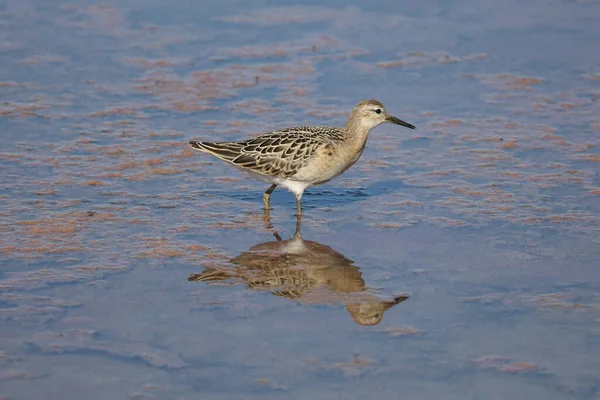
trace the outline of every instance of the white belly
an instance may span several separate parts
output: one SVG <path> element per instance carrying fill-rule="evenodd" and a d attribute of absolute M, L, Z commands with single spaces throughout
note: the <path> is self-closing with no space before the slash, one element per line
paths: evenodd
<path fill-rule="evenodd" d="M 256 179 L 272 184 L 276 184 L 287 188 L 291 192 L 295 195 L 301 198 L 304 191 L 308 186 L 311 186 L 311 184 L 306 182 L 293 180 L 288 179 L 274 176 L 263 175 L 244 168 L 238 167 L 239 170 L 247 174 Z"/>

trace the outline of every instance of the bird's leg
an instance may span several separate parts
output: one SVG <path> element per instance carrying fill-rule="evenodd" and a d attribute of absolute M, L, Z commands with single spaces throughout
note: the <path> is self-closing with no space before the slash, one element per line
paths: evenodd
<path fill-rule="evenodd" d="M 301 214 L 299 215 L 297 215 L 296 224 L 296 230 L 295 228 L 294 238 L 300 237 L 301 238 L 302 238 L 301 233 Z"/>
<path fill-rule="evenodd" d="M 296 200 L 297 216 L 298 218 L 302 216 L 302 211 L 300 201 L 301 196 L 296 196 Z"/>
<path fill-rule="evenodd" d="M 270 212 L 271 211 L 267 208 L 264 209 L 263 220 L 264 224 L 266 229 L 270 230 L 273 229 L 273 226 L 271 222 Z"/>
<path fill-rule="evenodd" d="M 270 209 L 270 198 L 271 194 L 277 186 L 277 184 L 272 184 L 266 192 L 264 193 L 263 198 L 264 205 L 266 210 Z"/>

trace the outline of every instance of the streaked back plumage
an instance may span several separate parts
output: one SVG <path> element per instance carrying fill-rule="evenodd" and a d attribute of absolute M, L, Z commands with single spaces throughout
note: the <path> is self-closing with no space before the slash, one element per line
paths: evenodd
<path fill-rule="evenodd" d="M 304 126 L 300 127 L 293 127 L 267 133 L 247 140 L 231 142 L 217 142 L 191 141 L 189 145 L 196 150 L 209 153 L 220 159 L 231 163 L 239 167 L 264 175 L 285 178 L 293 176 L 314 157 L 318 148 L 323 145 L 344 140 L 344 129 L 330 126 Z"/>

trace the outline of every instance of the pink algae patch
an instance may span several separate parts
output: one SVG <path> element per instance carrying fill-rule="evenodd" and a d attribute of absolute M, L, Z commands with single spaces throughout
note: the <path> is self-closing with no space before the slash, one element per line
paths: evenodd
<path fill-rule="evenodd" d="M 3 152 L 5 153 L 0 153 L 0 159 L 11 160 L 13 160 L 12 161 L 21 159 L 22 156 L 19 154 L 11 153 Z"/>
<path fill-rule="evenodd" d="M 367 358 L 362 357 L 356 354 L 350 362 L 342 362 L 327 364 L 323 367 L 327 370 L 339 370 L 343 372 L 346 377 L 355 377 L 359 376 L 363 374 L 365 368 L 375 363 L 375 361 Z"/>
<path fill-rule="evenodd" d="M 82 182 L 83 187 L 84 186 L 104 186 L 108 185 L 108 184 L 102 181 L 98 180 L 89 180 Z"/>
<path fill-rule="evenodd" d="M 487 55 L 482 53 L 474 54 L 462 57 L 455 56 L 448 53 L 438 52 L 413 52 L 411 53 L 404 53 L 400 60 L 385 62 L 381 62 L 377 64 L 377 67 L 384 68 L 407 67 L 420 67 L 444 64 L 448 64 L 469 61 L 486 59 Z"/>
<path fill-rule="evenodd" d="M 600 162 L 600 155 L 594 154 L 589 154 L 578 158 L 582 160 L 591 162 L 598 163 Z"/>
<path fill-rule="evenodd" d="M 510 85 L 517 86 L 529 86 L 541 83 L 543 81 L 541 78 L 523 77 L 521 78 L 515 78 L 508 81 L 509 86 Z"/>
<path fill-rule="evenodd" d="M 36 254 L 79 251 L 84 250 L 81 241 L 81 234 L 87 227 L 89 223 L 94 223 L 106 221 L 115 221 L 120 219 L 111 213 L 101 212 L 84 212 L 82 211 L 59 214 L 53 214 L 51 218 L 43 218 L 31 220 L 20 221 L 15 224 L 19 227 L 18 236 L 18 241 L 15 245 L 7 244 L 0 249 L 0 252 L 17 256 Z"/>
<path fill-rule="evenodd" d="M 239 182 L 240 180 L 240 179 L 232 177 L 218 177 L 214 180 L 225 182 Z"/>
<path fill-rule="evenodd" d="M 66 58 L 60 56 L 44 55 L 36 55 L 38 56 L 33 56 L 23 60 L 23 63 L 30 65 L 47 64 L 61 63 L 67 60 L 66 59 Z"/>
<path fill-rule="evenodd" d="M 40 110 L 49 108 L 51 106 L 47 103 L 42 102 L 30 103 L 24 103 L 8 102 L 6 101 L 1 103 L 0 110 L 0 117 L 17 117 L 40 116 L 35 112 Z"/>
<path fill-rule="evenodd" d="M 44 190 L 39 190 L 35 192 L 36 195 L 41 196 L 47 196 L 54 195 L 58 193 L 58 191 L 54 189 L 42 189 Z"/>
<path fill-rule="evenodd" d="M 100 178 L 111 179 L 123 178 L 124 176 L 124 174 L 119 172 L 108 172 L 110 173 L 106 173 L 99 176 Z"/>
<path fill-rule="evenodd" d="M 367 165 L 374 166 L 386 167 L 390 165 L 390 163 L 381 160 L 373 159 L 366 162 Z"/>
<path fill-rule="evenodd" d="M 192 244 L 190 245 L 185 245 L 183 248 L 187 251 L 207 251 L 209 248 L 200 244 Z"/>
<path fill-rule="evenodd" d="M 401 229 L 409 227 L 413 225 L 413 224 L 409 222 L 407 223 L 389 223 L 380 222 L 372 224 L 373 227 L 379 229 Z M 398 211 L 400 212 L 393 212 L 390 214 L 403 214 L 403 212 Z"/>
<path fill-rule="evenodd" d="M 384 330 L 389 336 L 394 337 L 401 337 L 413 335 L 420 333 L 420 330 L 407 326 L 403 327 L 393 327 L 387 328 Z"/>
<path fill-rule="evenodd" d="M 509 149 L 513 149 L 518 147 L 517 141 L 515 140 L 507 140 L 509 141 L 505 141 L 502 145 L 499 146 L 502 148 Z"/>
<path fill-rule="evenodd" d="M 183 171 L 178 168 L 174 167 L 161 167 L 157 168 L 152 168 L 147 171 L 148 174 L 153 175 L 173 175 L 183 173 L 181 172 Z"/>
<path fill-rule="evenodd" d="M 167 238 L 158 238 L 134 236 L 133 239 L 135 239 L 137 243 L 136 247 L 143 249 L 136 254 L 137 257 L 148 258 L 167 258 L 184 256 L 187 252 L 173 244 Z"/>
<path fill-rule="evenodd" d="M 116 115 L 122 115 L 133 116 L 138 114 L 138 109 L 135 107 L 116 107 L 101 111 L 99 111 L 90 114 L 89 117 L 98 117 Z"/>
<path fill-rule="evenodd" d="M 126 64 L 132 65 L 142 69 L 155 68 L 169 68 L 184 65 L 189 63 L 189 60 L 173 60 L 159 59 L 137 58 L 125 57 L 121 60 Z"/>
<path fill-rule="evenodd" d="M 129 154 L 128 150 L 122 145 L 118 144 L 117 145 L 95 146 L 89 146 L 88 149 L 91 152 L 97 152 L 104 155 L 113 156 Z"/>
<path fill-rule="evenodd" d="M 318 49 L 330 49 L 339 47 L 341 41 L 330 36 L 323 35 L 304 42 L 294 41 L 277 43 L 265 45 L 256 45 L 220 50 L 220 57 L 249 58 L 268 58 L 285 57 L 291 55 L 316 53 Z"/>
<path fill-rule="evenodd" d="M 190 112 L 206 110 L 217 110 L 218 108 L 211 103 L 212 100 L 233 98 L 239 95 L 242 90 L 253 88 L 259 85 L 263 88 L 275 88 L 281 91 L 282 83 L 295 82 L 305 77 L 314 75 L 316 71 L 311 61 L 306 59 L 292 62 L 284 62 L 276 64 L 260 65 L 229 65 L 214 69 L 197 70 L 186 76 L 181 77 L 177 75 L 156 71 L 147 74 L 134 83 L 133 89 L 150 95 L 160 97 L 166 104 L 157 104 L 158 108 L 174 109 L 184 112 Z M 266 109 L 273 109 L 268 102 L 259 108 Z"/>
<path fill-rule="evenodd" d="M 185 159 L 190 158 L 196 155 L 197 152 L 196 152 L 186 145 L 180 152 L 171 155 L 171 157 L 179 159 Z"/>
<path fill-rule="evenodd" d="M 5 380 L 3 381 L 19 379 L 24 379 L 28 378 L 28 376 L 27 372 L 20 370 L 9 370 L 0 374 L 0 380 Z M 4 399 L 0 396 L 0 400 Z"/>
<path fill-rule="evenodd" d="M 377 64 L 378 67 L 385 68 L 389 68 L 402 67 L 407 66 L 407 63 L 404 61 L 393 61 L 389 62 L 381 62 Z"/>
<path fill-rule="evenodd" d="M 397 204 L 399 206 L 405 206 L 422 207 L 423 205 L 423 203 L 418 201 L 409 200 L 405 200 Z"/>
<path fill-rule="evenodd" d="M 476 197 L 483 197 L 487 195 L 488 195 L 488 193 L 481 191 L 469 190 L 464 188 L 460 188 L 459 187 L 452 189 L 456 192 L 464 195 Z"/>
<path fill-rule="evenodd" d="M 517 372 L 523 372 L 536 371 L 540 370 L 540 368 L 537 364 L 525 362 L 517 362 L 519 363 L 508 364 L 501 367 L 500 368 L 501 371 L 506 372 L 516 373 Z"/>
<path fill-rule="evenodd" d="M 130 162 L 127 162 L 107 167 L 110 169 L 119 171 L 137 168 L 140 166 L 138 162 L 128 161 Z"/>
<path fill-rule="evenodd" d="M 271 113 L 278 112 L 279 109 L 272 107 L 270 102 L 263 100 L 251 99 L 253 100 L 245 100 L 237 102 L 231 105 L 237 110 L 245 110 L 246 112 L 258 114 L 265 113 Z"/>
<path fill-rule="evenodd" d="M 524 299 L 529 301 L 540 307 L 544 307 L 566 309 L 598 309 L 600 305 L 594 304 L 584 304 L 572 302 L 570 296 L 564 293 L 550 293 L 534 296 L 524 296 Z"/>
<path fill-rule="evenodd" d="M 0 87 L 36 87 L 37 85 L 37 83 L 32 82 L 20 83 L 9 81 L 2 81 L 4 82 L 0 82 Z"/>
<path fill-rule="evenodd" d="M 261 26 L 270 26 L 283 24 L 298 23 L 320 22 L 333 19 L 339 16 L 339 11 L 319 7 L 293 6 L 288 7 L 277 7 L 261 9 L 239 15 L 218 18 L 218 20 L 231 23 L 244 24 L 255 24 Z"/>
<path fill-rule="evenodd" d="M 499 74 L 495 75 L 472 75 L 482 83 L 492 86 L 499 89 L 523 91 L 530 91 L 534 85 L 537 85 L 543 82 L 543 78 L 531 77 L 523 77 L 506 74 Z"/>
<path fill-rule="evenodd" d="M 17 223 L 22 226 L 26 227 L 26 233 L 32 236 L 45 236 L 64 235 L 71 236 L 78 230 L 77 219 L 68 219 L 64 220 L 56 219 L 38 219 L 36 220 L 21 221 Z"/>
<path fill-rule="evenodd" d="M 494 369 L 502 372 L 515 373 L 520 373 L 533 372 L 540 371 L 542 368 L 538 364 L 527 362 L 510 362 L 510 360 L 506 358 L 497 356 L 486 356 L 471 360 L 477 364 L 481 367 L 487 369 Z"/>
<path fill-rule="evenodd" d="M 462 125 L 465 121 L 458 119 L 448 119 L 450 120 L 431 122 L 430 126 L 435 128 L 446 127 L 450 127 Z"/>
<path fill-rule="evenodd" d="M 144 164 L 149 165 L 154 165 L 163 164 L 165 161 L 163 159 L 159 158 L 151 158 L 144 161 Z"/>

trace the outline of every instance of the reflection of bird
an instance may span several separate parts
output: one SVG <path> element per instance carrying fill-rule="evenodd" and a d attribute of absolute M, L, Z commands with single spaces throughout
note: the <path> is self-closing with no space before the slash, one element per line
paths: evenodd
<path fill-rule="evenodd" d="M 344 128 L 325 126 L 309 126 L 288 128 L 263 134 L 257 137 L 235 142 L 217 142 L 189 141 L 190 145 L 193 149 L 211 154 L 222 160 L 229 162 L 259 179 L 272 184 L 263 196 L 265 208 L 269 209 L 270 195 L 278 185 L 282 185 L 295 194 L 297 213 L 301 215 L 300 200 L 304 191 L 308 187 L 325 183 L 338 176 L 352 166 L 360 157 L 365 147 L 370 130 L 382 123 L 392 123 L 414 129 L 414 126 L 388 114 L 382 104 L 375 100 L 365 100 L 358 103 L 352 111 Z"/>
<path fill-rule="evenodd" d="M 231 260 L 235 268 L 209 268 L 198 274 L 191 274 L 187 280 L 210 282 L 227 280 L 237 278 L 247 283 L 249 288 L 270 290 L 273 294 L 309 304 L 320 303 L 343 303 L 356 323 L 363 325 L 375 325 L 381 321 L 386 310 L 407 299 L 408 295 L 398 296 L 391 300 L 383 300 L 367 290 L 359 268 L 353 265 L 353 262 L 331 248 L 316 242 L 303 240 L 300 230 L 299 219 L 296 232 L 292 239 L 284 240 L 276 233 L 274 234 L 277 240 L 256 245 Z"/>

